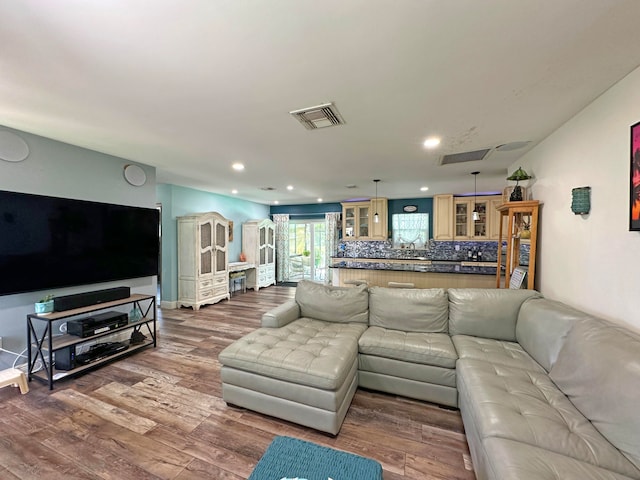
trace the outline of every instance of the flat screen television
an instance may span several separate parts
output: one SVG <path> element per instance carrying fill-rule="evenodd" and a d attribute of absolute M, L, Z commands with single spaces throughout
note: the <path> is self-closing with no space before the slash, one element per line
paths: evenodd
<path fill-rule="evenodd" d="M 159 210 L 152 208 L 144 208 L 4 191 L 0 191 L 0 295 L 12 294 L 157 275 L 159 250 Z"/>

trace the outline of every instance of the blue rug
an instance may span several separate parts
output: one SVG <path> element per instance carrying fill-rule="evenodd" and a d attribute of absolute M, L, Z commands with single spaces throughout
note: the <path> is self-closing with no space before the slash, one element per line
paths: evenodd
<path fill-rule="evenodd" d="M 326 480 L 330 478 L 336 480 L 382 480 L 382 467 L 377 461 L 349 453 L 329 448 L 305 441 L 290 437 L 278 436 L 271 443 L 250 476 L 248 480 L 279 480 L 283 478 L 296 478 L 310 480 Z"/>

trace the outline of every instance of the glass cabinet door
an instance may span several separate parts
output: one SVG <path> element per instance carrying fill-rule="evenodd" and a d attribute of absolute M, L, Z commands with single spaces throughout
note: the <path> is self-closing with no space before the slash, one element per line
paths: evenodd
<path fill-rule="evenodd" d="M 475 204 L 475 208 L 479 215 L 479 219 L 473 222 L 474 228 L 473 227 L 474 237 L 486 237 L 487 235 L 488 226 L 487 207 L 488 205 L 486 201 L 480 201 Z"/>
<path fill-rule="evenodd" d="M 346 207 L 344 215 L 344 237 L 347 238 L 351 237 L 355 237 L 356 233 L 356 225 L 355 227 L 356 216 L 355 207 Z"/>
<path fill-rule="evenodd" d="M 359 228 L 358 232 L 358 236 L 363 237 L 369 237 L 369 207 L 358 207 L 358 224 Z"/>
<path fill-rule="evenodd" d="M 469 204 L 465 202 L 455 202 L 455 237 L 467 237 L 468 235 Z"/>

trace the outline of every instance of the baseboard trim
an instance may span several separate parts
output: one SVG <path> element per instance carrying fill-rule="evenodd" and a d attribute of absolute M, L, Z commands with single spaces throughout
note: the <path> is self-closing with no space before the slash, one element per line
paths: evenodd
<path fill-rule="evenodd" d="M 161 301 L 160 304 L 160 308 L 163 309 L 176 309 L 177 307 L 177 301 Z"/>

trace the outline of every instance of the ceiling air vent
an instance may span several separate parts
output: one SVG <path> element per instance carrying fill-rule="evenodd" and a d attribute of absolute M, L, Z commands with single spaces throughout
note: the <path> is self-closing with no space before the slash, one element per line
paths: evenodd
<path fill-rule="evenodd" d="M 306 129 L 311 130 L 338 125 L 342 125 L 345 123 L 333 102 L 320 105 L 288 112 L 300 121 Z"/>
<path fill-rule="evenodd" d="M 445 155 L 442 158 L 440 164 L 443 165 L 461 163 L 482 160 L 492 149 L 483 149 L 474 151 Z"/>

